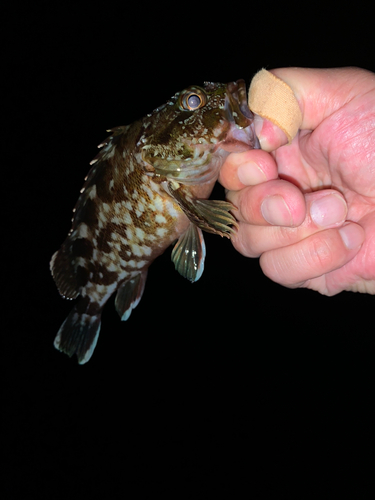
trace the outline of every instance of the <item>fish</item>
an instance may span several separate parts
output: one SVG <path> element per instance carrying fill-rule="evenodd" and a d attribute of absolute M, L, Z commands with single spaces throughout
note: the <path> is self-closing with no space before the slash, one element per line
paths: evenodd
<path fill-rule="evenodd" d="M 237 80 L 226 84 L 207 82 L 202 86 L 192 85 L 177 93 L 164 104 L 134 123 L 107 130 L 111 135 L 99 145 L 100 152 L 91 162 L 92 167 L 88 174 L 73 212 L 72 226 L 60 249 L 54 253 L 50 262 L 50 269 L 58 290 L 63 298 L 78 300 L 58 331 L 53 346 L 70 356 L 76 355 L 80 365 L 90 361 L 99 336 L 102 310 L 111 295 L 116 293 L 115 308 L 122 321 L 126 321 L 142 299 L 149 265 L 174 242 L 171 258 L 177 271 L 191 282 L 196 282 L 203 273 L 206 252 L 203 231 L 230 238 L 238 226 L 232 213 L 235 207 L 227 201 L 208 199 L 217 180 L 222 164 L 230 152 L 259 148 L 259 143 L 254 131 L 254 117 L 247 104 L 245 81 Z"/>

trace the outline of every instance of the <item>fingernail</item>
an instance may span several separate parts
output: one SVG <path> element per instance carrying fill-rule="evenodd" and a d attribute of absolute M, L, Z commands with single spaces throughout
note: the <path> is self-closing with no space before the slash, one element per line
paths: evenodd
<path fill-rule="evenodd" d="M 357 248 L 363 244 L 364 238 L 364 232 L 361 226 L 357 224 L 348 222 L 341 228 L 339 230 L 340 235 L 345 245 L 349 249 L 353 249 Z"/>
<path fill-rule="evenodd" d="M 255 162 L 248 162 L 245 164 L 240 165 L 237 172 L 239 180 L 245 185 L 256 185 L 266 181 L 267 179 L 264 173 Z"/>
<path fill-rule="evenodd" d="M 264 127 L 267 130 L 268 121 L 266 124 L 264 120 L 264 119 L 257 115 L 255 115 L 254 118 L 254 130 L 257 137 L 259 141 L 260 147 L 262 150 L 267 151 L 272 151 L 272 145 L 268 143 L 267 134 L 262 132 Z"/>
<path fill-rule="evenodd" d="M 268 223 L 272 225 L 283 226 L 293 226 L 293 219 L 290 211 L 282 196 L 278 195 L 274 195 L 269 197 L 264 200 L 261 206 L 261 212 L 264 218 Z"/>
<path fill-rule="evenodd" d="M 345 201 L 341 196 L 334 194 L 329 194 L 313 202 L 310 208 L 310 214 L 313 221 L 320 227 L 328 227 L 336 224 L 341 223 L 345 220 L 347 212 L 347 207 Z"/>
<path fill-rule="evenodd" d="M 288 140 L 284 132 L 278 127 L 268 120 L 262 118 L 255 114 L 254 123 L 254 127 L 255 133 L 259 140 L 260 145 L 262 150 L 269 152 L 273 151 L 282 145 L 287 144 Z"/>

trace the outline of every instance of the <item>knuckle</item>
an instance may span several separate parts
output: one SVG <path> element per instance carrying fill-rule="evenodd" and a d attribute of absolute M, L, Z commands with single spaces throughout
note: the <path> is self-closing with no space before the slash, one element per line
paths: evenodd
<path fill-rule="evenodd" d="M 310 266 L 315 268 L 318 267 L 324 270 L 331 268 L 333 261 L 333 251 L 331 241 L 322 235 L 317 234 L 311 240 L 311 244 L 308 248 L 308 250 L 306 253 L 306 258 L 307 262 Z"/>
<path fill-rule="evenodd" d="M 235 249 L 241 254 L 247 257 L 254 258 L 259 257 L 260 253 L 256 248 L 256 246 L 251 242 L 253 241 L 251 237 L 249 237 L 248 231 L 244 232 L 243 224 L 241 224 L 238 230 L 232 238 L 232 243 Z"/>

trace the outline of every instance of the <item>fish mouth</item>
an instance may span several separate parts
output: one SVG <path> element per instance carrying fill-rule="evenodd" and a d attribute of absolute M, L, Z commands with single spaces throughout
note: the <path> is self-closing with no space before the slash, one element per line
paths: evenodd
<path fill-rule="evenodd" d="M 227 118 L 230 121 L 234 121 L 243 128 L 252 124 L 254 116 L 248 106 L 245 81 L 241 79 L 235 82 L 231 82 L 227 84 L 225 108 L 228 114 Z"/>
<path fill-rule="evenodd" d="M 254 130 L 254 116 L 248 106 L 245 81 L 242 79 L 235 82 L 231 82 L 226 85 L 224 108 L 221 123 L 223 127 L 221 138 L 214 146 L 206 144 L 195 148 L 196 157 L 185 161 L 178 160 L 172 161 L 154 158 L 151 162 L 154 171 L 151 175 L 156 174 L 189 186 L 208 183 L 216 180 L 221 166 L 230 152 L 240 152 L 260 148 L 259 142 Z"/>
<path fill-rule="evenodd" d="M 242 79 L 227 84 L 225 106 L 226 118 L 230 124 L 229 129 L 225 139 L 220 145 L 221 148 L 230 152 L 239 152 L 251 149 L 259 149 L 260 145 L 254 129 L 254 115 L 248 107 L 245 81 Z"/>

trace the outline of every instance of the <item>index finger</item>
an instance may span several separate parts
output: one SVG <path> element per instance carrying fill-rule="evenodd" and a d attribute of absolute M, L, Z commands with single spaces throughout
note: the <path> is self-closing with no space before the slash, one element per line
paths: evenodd
<path fill-rule="evenodd" d="M 230 153 L 220 170 L 218 181 L 228 190 L 237 191 L 247 186 L 260 184 L 269 180 L 273 180 L 278 178 L 277 166 L 272 156 L 262 150 L 256 149 L 238 153 Z"/>

